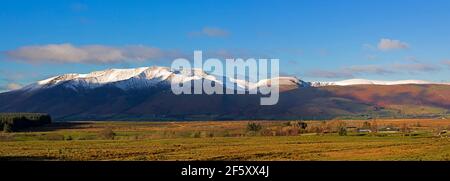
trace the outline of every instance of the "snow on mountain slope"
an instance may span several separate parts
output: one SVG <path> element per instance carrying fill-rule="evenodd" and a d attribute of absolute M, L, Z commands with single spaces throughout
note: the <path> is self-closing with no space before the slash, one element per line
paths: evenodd
<path fill-rule="evenodd" d="M 172 83 L 180 83 L 194 80 L 207 80 L 228 87 L 232 87 L 236 84 L 235 90 L 245 90 L 246 86 L 249 89 L 255 89 L 261 86 L 264 86 L 268 80 L 262 80 L 258 82 L 251 82 L 244 80 L 229 78 L 224 78 L 220 76 L 211 75 L 199 69 L 194 69 L 172 70 L 167 67 L 155 67 L 143 67 L 132 69 L 110 69 L 101 71 L 97 71 L 86 74 L 66 74 L 49 78 L 24 87 L 22 90 L 34 90 L 36 89 L 53 87 L 59 85 L 76 90 L 78 88 L 90 89 L 100 87 L 106 85 L 111 85 L 124 90 L 142 88 L 155 86 L 161 83 L 169 84 Z M 291 84 L 295 85 L 299 84 L 310 85 L 294 77 L 279 77 L 280 85 L 287 84 Z"/>
<path fill-rule="evenodd" d="M 231 77 L 223 77 L 209 74 L 200 69 L 194 69 L 172 70 L 168 67 L 162 67 L 154 66 L 152 67 L 143 67 L 131 69 L 110 69 L 101 71 L 97 71 L 86 74 L 65 74 L 49 78 L 24 87 L 20 90 L 33 90 L 43 88 L 47 88 L 61 85 L 75 90 L 79 88 L 91 89 L 107 85 L 111 85 L 124 90 L 142 88 L 155 86 L 161 83 L 168 85 L 172 83 L 180 83 L 189 81 L 202 80 L 213 82 L 220 85 L 224 85 L 228 88 L 233 88 L 237 90 L 251 90 L 263 87 L 272 82 L 275 78 L 262 80 L 256 82 L 252 82 L 245 80 L 235 79 Z M 331 82 L 305 82 L 295 77 L 278 77 L 279 85 L 292 85 L 304 87 L 312 86 L 316 87 L 337 85 L 337 86 L 360 85 L 388 85 L 411 84 L 443 84 L 450 85 L 450 83 L 440 83 L 417 80 L 385 81 L 360 79 L 353 79 Z"/>
<path fill-rule="evenodd" d="M 124 90 L 150 87 L 162 84 L 170 85 L 172 83 L 180 83 L 189 81 L 202 80 L 213 82 L 220 85 L 238 90 L 252 90 L 266 86 L 266 84 L 271 84 L 275 78 L 262 80 L 256 82 L 252 82 L 245 80 L 235 79 L 231 77 L 223 77 L 209 74 L 200 69 L 194 69 L 172 70 L 168 67 L 160 67 L 154 66 L 152 67 L 143 67 L 131 69 L 110 69 L 101 71 L 97 71 L 86 74 L 65 74 L 49 78 L 24 87 L 20 90 L 32 90 L 53 87 L 59 85 L 76 90 L 79 88 L 87 89 L 91 89 L 107 85 L 114 86 Z M 384 81 L 378 80 L 353 79 L 331 82 L 305 82 L 295 77 L 277 77 L 278 81 L 281 86 L 286 85 L 293 85 L 302 87 L 315 86 L 313 87 L 325 86 L 372 85 L 389 85 L 412 84 L 443 84 L 450 85 L 450 83 L 440 83 L 417 80 Z"/>
<path fill-rule="evenodd" d="M 335 85 L 339 86 L 358 85 L 393 85 L 412 84 L 441 84 L 450 85 L 450 83 L 442 83 L 432 82 L 420 80 L 409 80 L 389 81 L 374 80 L 360 79 L 348 79 L 350 80 L 345 80 L 333 82 L 312 82 L 312 86 L 318 87 L 321 86 L 330 86 Z"/>
<path fill-rule="evenodd" d="M 32 90 L 41 88 L 52 87 L 58 85 L 63 85 L 70 88 L 94 88 L 109 84 L 124 89 L 139 88 L 153 86 L 164 81 L 170 81 L 181 82 L 205 78 L 210 79 L 204 71 L 192 69 L 193 70 L 172 71 L 167 67 L 139 67 L 141 68 L 129 69 L 110 69 L 101 71 L 97 71 L 86 74 L 66 74 L 49 78 L 27 86 L 22 89 Z"/>

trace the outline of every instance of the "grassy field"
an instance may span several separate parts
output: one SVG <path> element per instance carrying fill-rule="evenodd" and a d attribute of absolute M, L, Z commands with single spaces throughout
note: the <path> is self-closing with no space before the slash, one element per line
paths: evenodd
<path fill-rule="evenodd" d="M 300 132 L 292 131 L 294 122 L 280 121 L 258 121 L 262 128 L 256 132 L 247 130 L 248 121 L 171 122 L 92 122 L 56 123 L 46 126 L 13 133 L 0 133 L 0 160 L 7 160 L 450 160 L 450 140 L 448 133 L 438 134 L 450 128 L 450 119 L 405 119 L 403 120 L 385 120 L 367 121 L 359 120 L 337 121 L 306 121 L 308 127 Z M 351 129 L 362 127 L 368 123 L 380 130 L 369 133 L 361 133 Z M 336 125 L 345 125 L 347 134 L 339 136 Z M 383 127 L 399 128 L 397 131 L 381 131 Z"/>

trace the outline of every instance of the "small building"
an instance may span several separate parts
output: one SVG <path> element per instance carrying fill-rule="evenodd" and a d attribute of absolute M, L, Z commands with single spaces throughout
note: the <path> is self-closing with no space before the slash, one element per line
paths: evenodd
<path fill-rule="evenodd" d="M 373 131 L 370 129 L 359 128 L 358 130 L 357 128 L 357 132 L 360 133 L 370 133 Z"/>
<path fill-rule="evenodd" d="M 383 127 L 377 130 L 382 131 L 399 131 L 400 129 L 396 127 L 392 126 L 387 126 Z"/>

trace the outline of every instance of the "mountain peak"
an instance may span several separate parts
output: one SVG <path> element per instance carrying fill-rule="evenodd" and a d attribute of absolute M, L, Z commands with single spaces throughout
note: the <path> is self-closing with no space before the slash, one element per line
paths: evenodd
<path fill-rule="evenodd" d="M 245 80 L 241 80 L 213 75 L 209 74 L 201 69 L 194 68 L 188 69 L 172 70 L 168 67 L 154 66 L 149 67 L 143 67 L 124 69 L 109 69 L 91 72 L 86 74 L 70 73 L 52 77 L 24 87 L 20 90 L 33 90 L 43 88 L 47 88 L 59 85 L 74 89 L 81 88 L 96 88 L 105 85 L 113 85 L 123 90 L 156 86 L 159 83 L 169 84 L 175 82 L 182 82 L 203 79 L 218 83 L 222 85 L 230 86 L 232 85 L 225 85 L 230 82 L 237 85 L 237 89 L 243 89 L 247 87 L 250 89 L 255 89 L 266 84 L 270 79 L 261 80 L 257 82 L 252 82 Z M 315 86 L 313 87 L 328 86 L 370 85 L 391 85 L 414 84 L 441 84 L 450 85 L 450 83 L 441 83 L 418 80 L 408 80 L 390 81 L 359 79 L 352 79 L 330 82 L 305 82 L 295 77 L 277 77 L 280 85 L 299 85 L 302 87 Z M 224 83 L 224 77 L 228 81 Z"/>
<path fill-rule="evenodd" d="M 76 90 L 78 88 L 96 88 L 105 85 L 113 85 L 124 90 L 137 88 L 150 87 L 155 86 L 160 83 L 169 84 L 175 82 L 183 82 L 204 79 L 223 85 L 227 84 L 221 76 L 209 74 L 201 69 L 194 68 L 189 69 L 172 70 L 168 67 L 151 66 L 153 67 L 144 67 L 125 69 L 109 69 L 82 74 L 72 73 L 52 77 L 24 87 L 23 90 L 33 90 L 43 88 L 47 88 L 60 85 Z M 229 78 L 228 81 L 236 84 L 238 89 L 243 89 L 246 87 L 253 89 L 258 88 L 271 79 L 261 80 L 258 82 L 252 82 L 245 80 L 240 80 Z M 309 83 L 304 82 L 294 77 L 278 77 L 280 85 L 296 85 L 309 86 Z"/>

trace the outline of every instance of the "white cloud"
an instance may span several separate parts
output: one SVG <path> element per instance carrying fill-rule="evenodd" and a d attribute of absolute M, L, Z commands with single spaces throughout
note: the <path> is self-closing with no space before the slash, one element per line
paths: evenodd
<path fill-rule="evenodd" d="M 55 63 L 92 63 L 96 64 L 109 63 L 114 63 L 133 60 L 146 60 L 160 58 L 165 55 L 160 49 L 151 47 L 141 46 L 141 45 L 121 47 L 114 47 L 99 45 L 89 45 L 77 47 L 71 44 L 66 43 L 64 44 L 53 44 L 33 46 L 25 46 L 5 53 L 11 58 L 32 63 L 48 62 Z"/>
<path fill-rule="evenodd" d="M 398 70 L 396 71 L 404 71 L 412 73 L 423 72 L 429 72 L 438 71 L 439 69 L 440 68 L 433 65 L 420 63 L 413 63 L 411 64 L 394 64 L 392 67 L 396 69 Z"/>
<path fill-rule="evenodd" d="M 392 73 L 394 72 L 384 67 L 376 65 L 355 65 L 357 66 L 352 66 L 344 68 L 343 71 L 348 72 L 348 73 L 353 75 L 354 74 L 366 73 L 371 74 L 376 74 L 380 75 Z"/>
<path fill-rule="evenodd" d="M 74 12 L 79 12 L 88 10 L 88 6 L 86 4 L 80 3 L 74 3 L 70 5 L 70 9 Z"/>
<path fill-rule="evenodd" d="M 363 49 L 366 50 L 372 51 L 377 49 L 377 48 L 370 44 L 366 43 L 367 44 L 363 44 Z"/>
<path fill-rule="evenodd" d="M 158 58 L 163 57 L 170 56 L 173 54 L 168 52 L 163 52 L 163 51 L 157 48 L 143 46 L 141 45 L 135 45 L 133 46 L 128 46 L 122 49 L 123 55 L 128 58 L 126 59 L 140 60 L 144 60 Z"/>
<path fill-rule="evenodd" d="M 0 92 L 10 91 L 15 90 L 22 88 L 22 85 L 15 83 L 9 83 L 5 85 L 0 85 Z"/>
<path fill-rule="evenodd" d="M 406 49 L 410 46 L 407 43 L 399 41 L 400 40 L 396 40 L 384 38 L 383 39 L 382 38 L 378 44 L 378 49 L 384 51 L 394 50 L 399 49 Z"/>
<path fill-rule="evenodd" d="M 22 88 L 22 85 L 15 83 L 11 83 L 7 84 L 6 88 L 9 90 L 14 90 Z"/>
<path fill-rule="evenodd" d="M 444 63 L 442 64 L 449 66 L 450 69 L 450 60 L 445 60 L 441 62 Z"/>
<path fill-rule="evenodd" d="M 361 65 L 345 67 L 334 70 L 314 70 L 307 73 L 306 75 L 310 77 L 331 78 L 350 78 L 359 76 L 364 75 L 378 75 L 397 74 L 408 73 L 413 74 L 427 72 L 431 72 L 440 71 L 439 67 L 429 64 L 413 63 L 411 64 L 401 64 L 379 65 Z"/>
<path fill-rule="evenodd" d="M 377 56 L 376 55 L 368 54 L 370 55 L 366 55 L 366 58 L 369 60 L 376 60 L 377 58 Z"/>
<path fill-rule="evenodd" d="M 417 62 L 415 63 L 421 62 L 414 56 L 409 56 L 405 57 L 405 60 L 411 62 Z"/>
<path fill-rule="evenodd" d="M 354 75 L 350 73 L 341 71 L 322 70 L 321 70 L 313 70 L 306 73 L 306 76 L 311 77 L 329 78 L 350 78 L 354 77 Z"/>
<path fill-rule="evenodd" d="M 244 58 L 244 59 L 257 57 L 258 58 L 265 57 L 265 55 L 263 55 L 257 52 L 251 52 L 247 50 L 243 49 L 218 49 L 214 50 L 208 50 L 203 53 L 204 57 L 207 58 L 214 58 L 223 59 L 223 60 L 227 59 Z"/>
<path fill-rule="evenodd" d="M 191 32 L 189 35 L 192 36 L 198 36 L 215 37 L 227 37 L 229 34 L 229 32 L 223 29 L 214 27 L 205 27 L 200 31 Z"/>
<path fill-rule="evenodd" d="M 359 75 L 368 74 L 373 74 L 382 75 L 394 73 L 394 72 L 384 67 L 376 65 L 354 65 L 356 66 L 351 66 L 342 68 L 335 70 L 314 70 L 307 73 L 307 75 L 312 77 L 331 78 L 352 78 Z"/>

